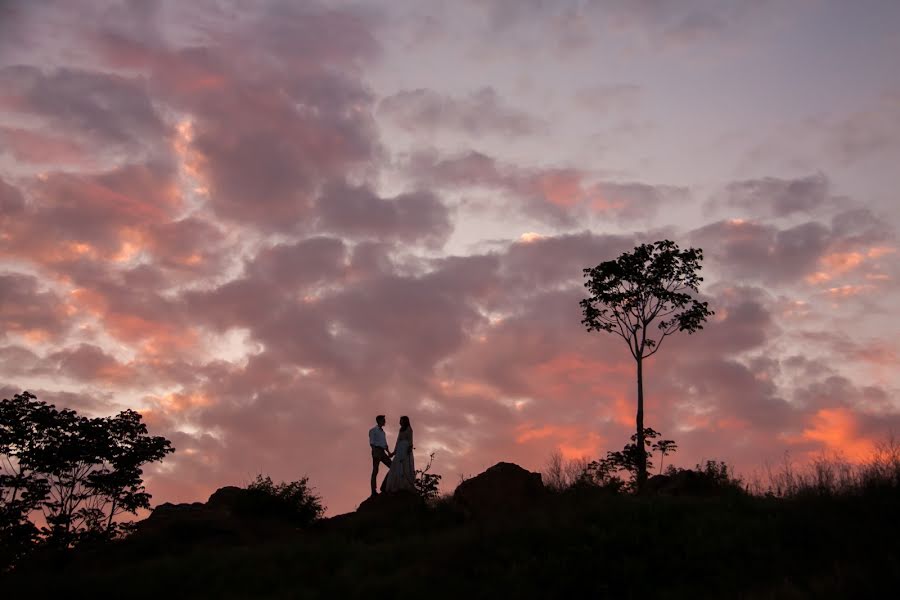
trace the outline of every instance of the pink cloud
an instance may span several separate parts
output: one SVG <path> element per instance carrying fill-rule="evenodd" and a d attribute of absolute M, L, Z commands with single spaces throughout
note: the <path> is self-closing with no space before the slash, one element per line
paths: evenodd
<path fill-rule="evenodd" d="M 633 226 L 692 199 L 688 187 L 644 183 L 639 176 L 614 180 L 577 164 L 533 165 L 462 149 L 444 155 L 415 146 L 396 174 L 378 118 L 411 116 L 436 126 L 531 136 L 537 124 L 494 88 L 469 98 L 426 89 L 396 94 L 378 103 L 367 78 L 384 41 L 370 12 L 295 4 L 240 9 L 239 19 L 212 10 L 202 27 L 185 7 L 184 32 L 165 23 L 165 13 L 139 2 L 106 12 L 67 13 L 79 65 L 3 66 L 0 109 L 15 125 L 0 132 L 15 160 L 30 163 L 0 180 L 0 330 L 0 375 L 12 383 L 72 386 L 70 394 L 38 390 L 41 399 L 98 414 L 136 404 L 154 433 L 168 436 L 179 451 L 147 475 L 155 501 L 198 501 L 220 485 L 244 483 L 260 472 L 288 480 L 308 474 L 334 512 L 351 509 L 367 492 L 368 457 L 363 436 L 376 414 L 412 417 L 420 460 L 433 449 L 447 485 L 504 459 L 538 470 L 551 451 L 594 458 L 629 441 L 634 419 L 635 367 L 621 341 L 583 331 L 578 303 L 584 294 L 582 271 L 663 233 Z M 787 449 L 806 453 L 830 448 L 858 454 L 897 420 L 892 388 L 854 367 L 889 369 L 897 363 L 896 347 L 884 339 L 864 340 L 797 291 L 838 296 L 851 307 L 893 289 L 895 228 L 873 210 L 835 197 L 827 176 L 762 178 L 734 182 L 714 207 L 740 211 L 741 218 L 666 228 L 665 234 L 706 249 L 704 297 L 718 313 L 698 335 L 678 337 L 647 365 L 647 423 L 680 443 L 679 464 L 719 457 L 749 469 Z M 618 24 L 693 42 L 741 21 L 736 13 L 618 8 Z M 479 199 L 489 197 L 497 218 L 524 215 L 548 227 L 510 232 L 456 256 L 444 250 L 460 223 L 448 195 L 462 196 L 461 209 L 490 210 Z M 635 98 L 631 88 L 593 91 L 614 104 Z M 836 324 L 842 335 L 811 337 L 805 330 Z M 867 318 L 890 320 L 889 312 L 875 306 Z M 531 9 L 497 5 L 497 14 Z"/>

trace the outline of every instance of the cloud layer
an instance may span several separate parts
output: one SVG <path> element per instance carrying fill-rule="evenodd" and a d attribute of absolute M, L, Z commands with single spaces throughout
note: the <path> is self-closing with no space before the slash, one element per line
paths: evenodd
<path fill-rule="evenodd" d="M 666 178 L 637 158 L 626 168 L 605 168 L 575 152 L 544 157 L 521 149 L 547 143 L 562 128 L 534 97 L 511 98 L 508 83 L 473 49 L 471 81 L 438 89 L 416 79 L 414 66 L 397 59 L 395 14 L 369 5 L 113 2 L 74 11 L 68 3 L 11 4 L 0 10 L 0 40 L 44 34 L 41 48 L 30 54 L 0 41 L 0 258 L 0 369 L 5 397 L 26 388 L 48 401 L 93 413 L 139 408 L 155 434 L 169 436 L 178 452 L 147 474 L 155 501 L 196 501 L 220 485 L 242 483 L 262 472 L 284 480 L 309 475 L 333 513 L 351 509 L 367 492 L 368 457 L 363 437 L 375 414 L 389 414 L 389 433 L 402 413 L 411 416 L 421 458 L 435 450 L 437 469 L 449 483 L 505 459 L 537 470 L 556 447 L 569 457 L 596 456 L 627 441 L 634 418 L 634 364 L 618 338 L 586 333 L 581 325 L 582 269 L 663 236 L 705 249 L 703 295 L 717 314 L 701 333 L 677 338 L 647 365 L 648 424 L 680 442 L 680 463 L 721 456 L 747 471 L 787 450 L 802 458 L 827 449 L 859 458 L 900 419 L 896 397 L 897 341 L 890 335 L 897 294 L 897 216 L 823 168 L 792 174 Z M 654 3 L 610 3 L 551 12 L 560 48 L 585 53 L 594 41 L 577 33 L 594 20 L 613 31 L 640 31 L 680 47 L 709 44 L 757 13 L 700 2 L 691 10 L 661 9 Z M 608 82 L 574 84 L 559 93 L 595 117 L 653 102 L 653 88 Z M 543 18 L 544 4 L 493 2 L 483 8 L 498 40 Z M 435 132 L 454 136 L 452 145 L 436 143 Z M 841 150 L 864 161 L 849 141 Z M 862 148 L 874 144 L 847 133 Z"/>

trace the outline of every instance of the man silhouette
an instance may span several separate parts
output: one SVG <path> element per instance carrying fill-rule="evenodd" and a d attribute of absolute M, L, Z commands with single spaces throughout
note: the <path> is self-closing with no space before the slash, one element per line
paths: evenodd
<path fill-rule="evenodd" d="M 383 463 L 389 468 L 391 465 L 391 461 L 385 434 L 383 430 L 386 420 L 384 415 L 378 415 L 376 418 L 376 426 L 369 430 L 369 441 L 371 449 L 372 459 L 371 492 L 372 497 L 376 495 L 376 481 L 380 462 Z"/>

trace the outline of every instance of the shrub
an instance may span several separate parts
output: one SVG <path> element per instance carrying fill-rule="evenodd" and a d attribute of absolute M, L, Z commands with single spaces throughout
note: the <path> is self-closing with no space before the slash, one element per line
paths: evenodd
<path fill-rule="evenodd" d="M 243 516 L 284 519 L 298 526 L 306 526 L 320 518 L 324 514 L 325 508 L 321 503 L 321 499 L 308 484 L 308 477 L 302 477 L 299 481 L 274 483 L 271 477 L 259 474 L 247 487 L 247 494 L 242 495 L 235 507 L 236 512 Z"/>
<path fill-rule="evenodd" d="M 581 476 L 588 467 L 589 463 L 587 458 L 564 459 L 560 451 L 556 450 L 551 454 L 545 467 L 542 473 L 544 484 L 550 489 L 556 491 L 563 491 L 577 484 Z"/>
<path fill-rule="evenodd" d="M 634 492 L 638 491 L 638 486 L 641 464 L 648 470 L 653 468 L 652 456 L 654 452 L 659 454 L 661 461 L 668 455 L 677 451 L 678 445 L 672 440 L 664 440 L 654 441 L 661 434 L 651 428 L 644 428 L 643 433 L 645 447 L 642 459 L 638 449 L 636 433 L 631 436 L 631 442 L 625 445 L 621 451 L 608 451 L 605 458 L 588 463 L 584 466 L 576 480 L 579 486 L 589 485 L 602 488 L 616 493 L 621 491 Z M 624 472 L 628 475 L 627 480 L 621 478 L 619 474 Z"/>
<path fill-rule="evenodd" d="M 415 483 L 416 491 L 421 497 L 427 501 L 433 501 L 439 497 L 439 487 L 442 476 L 438 474 L 430 473 L 434 458 L 435 453 L 431 452 L 429 461 L 425 468 L 420 470 L 416 470 L 416 479 Z"/>

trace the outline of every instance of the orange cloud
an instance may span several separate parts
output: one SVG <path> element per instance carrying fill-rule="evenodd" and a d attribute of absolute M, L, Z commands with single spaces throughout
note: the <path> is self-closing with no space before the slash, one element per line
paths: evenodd
<path fill-rule="evenodd" d="M 837 298 L 845 298 L 860 295 L 870 291 L 875 288 L 871 285 L 845 285 L 829 288 L 827 291 L 830 296 Z"/>
<path fill-rule="evenodd" d="M 865 263 L 895 253 L 897 248 L 883 246 L 876 246 L 863 251 L 841 252 L 835 252 L 825 255 L 818 260 L 822 269 L 806 277 L 807 283 L 814 285 L 830 281 L 836 277 L 855 270 Z M 873 277 L 866 276 L 870 279 L 880 279 L 877 275 Z"/>
<path fill-rule="evenodd" d="M 845 408 L 836 408 L 832 409 L 821 409 L 812 417 L 810 426 L 803 430 L 801 440 L 817 442 L 825 446 L 828 450 L 840 452 L 852 460 L 862 460 L 870 456 L 875 448 L 873 442 L 859 435 L 857 419 L 853 412 Z"/>
<path fill-rule="evenodd" d="M 865 258 L 864 254 L 857 252 L 850 252 L 846 253 L 833 253 L 823 256 L 820 260 L 821 264 L 834 273 L 842 273 L 853 269 L 862 264 Z"/>
<path fill-rule="evenodd" d="M 167 413 L 180 413 L 193 408 L 210 406 L 214 402 L 207 396 L 198 392 L 188 394 L 178 393 L 173 393 L 167 394 L 158 400 L 158 405 Z"/>
<path fill-rule="evenodd" d="M 635 427 L 636 406 L 635 402 L 627 400 L 624 396 L 617 396 L 613 403 L 613 421 L 624 426 Z"/>
<path fill-rule="evenodd" d="M 579 202 L 583 194 L 580 178 L 572 173 L 566 172 L 548 172 L 540 175 L 536 180 L 535 184 L 541 194 L 548 202 L 561 207 L 571 207 Z"/>
<path fill-rule="evenodd" d="M 601 436 L 595 432 L 585 432 L 576 426 L 543 425 L 538 427 L 531 424 L 524 424 L 517 428 L 516 444 L 526 444 L 538 440 L 553 440 L 565 459 L 569 459 L 596 456 L 602 448 L 603 440 Z"/>

